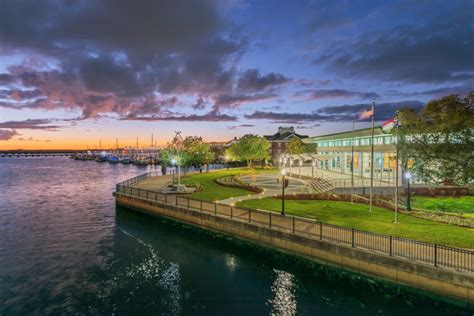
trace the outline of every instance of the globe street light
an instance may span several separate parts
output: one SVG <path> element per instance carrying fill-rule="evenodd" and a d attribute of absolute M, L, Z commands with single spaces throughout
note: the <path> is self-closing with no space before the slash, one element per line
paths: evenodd
<path fill-rule="evenodd" d="M 174 157 L 171 161 L 171 163 L 173 167 L 172 172 L 173 170 L 173 185 L 175 181 L 175 168 L 176 160 Z"/>
<path fill-rule="evenodd" d="M 407 211 L 411 211 L 411 205 L 410 200 L 411 196 L 410 187 L 410 179 L 412 178 L 412 174 L 410 172 L 406 172 L 405 175 L 406 180 L 407 178 L 407 187 L 408 191 L 407 196 L 407 206 L 406 204 Z"/>

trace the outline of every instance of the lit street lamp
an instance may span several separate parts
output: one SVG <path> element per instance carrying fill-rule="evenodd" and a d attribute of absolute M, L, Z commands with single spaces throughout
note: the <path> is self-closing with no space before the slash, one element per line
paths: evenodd
<path fill-rule="evenodd" d="M 176 163 L 176 159 L 173 158 L 171 161 L 171 163 L 173 167 L 172 172 L 173 170 L 172 174 L 173 172 L 173 184 L 175 181 L 175 173 L 176 169 L 175 165 Z"/>
<path fill-rule="evenodd" d="M 405 175 L 406 180 L 407 178 L 407 187 L 408 191 L 407 196 L 407 206 L 406 204 L 407 211 L 411 211 L 411 205 L 410 200 L 411 196 L 410 187 L 410 179 L 412 178 L 412 174 L 410 172 L 406 172 Z"/>

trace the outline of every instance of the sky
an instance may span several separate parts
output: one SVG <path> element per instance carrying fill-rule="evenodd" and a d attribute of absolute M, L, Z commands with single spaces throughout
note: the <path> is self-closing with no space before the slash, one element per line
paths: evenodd
<path fill-rule="evenodd" d="M 210 0 L 62 1 L 0 0 L 0 149 L 74 149 L 106 147 L 135 145 L 138 136 L 140 146 L 150 146 L 152 132 L 157 145 L 165 145 L 178 130 L 184 135 L 198 135 L 209 141 L 224 141 L 250 133 L 261 135 L 274 134 L 279 126 L 294 126 L 297 133 L 311 136 L 350 130 L 355 119 L 357 128 L 369 127 L 370 122 L 358 120 L 358 113 L 368 108 L 373 99 L 376 105 L 375 118 L 378 123 L 392 117 L 398 108 L 408 107 L 420 110 L 427 101 L 451 94 L 465 95 L 474 88 L 474 1 L 384 1 Z"/>

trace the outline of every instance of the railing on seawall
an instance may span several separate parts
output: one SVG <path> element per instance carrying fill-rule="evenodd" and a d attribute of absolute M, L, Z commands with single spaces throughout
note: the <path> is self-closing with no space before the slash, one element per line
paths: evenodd
<path fill-rule="evenodd" d="M 145 200 L 163 203 L 217 216 L 222 216 L 236 221 L 245 222 L 315 239 L 339 244 L 376 253 L 418 262 L 437 267 L 452 269 L 464 272 L 474 272 L 474 250 L 457 248 L 424 242 L 406 238 L 392 236 L 324 223 L 319 221 L 296 216 L 282 215 L 278 213 L 257 209 L 244 208 L 223 204 L 193 199 L 175 194 L 165 194 L 133 187 L 131 186 L 157 173 L 150 172 L 117 184 L 116 192 Z"/>

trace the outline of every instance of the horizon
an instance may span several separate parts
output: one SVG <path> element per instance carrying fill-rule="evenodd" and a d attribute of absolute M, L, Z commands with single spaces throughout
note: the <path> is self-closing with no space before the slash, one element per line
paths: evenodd
<path fill-rule="evenodd" d="M 104 147 L 113 148 L 117 139 L 122 146 L 135 145 L 137 136 L 141 145 L 150 144 L 152 132 L 159 146 L 164 146 L 179 129 L 187 136 L 201 136 L 207 142 L 222 142 L 247 134 L 268 135 L 276 133 L 278 126 L 294 126 L 297 133 L 310 136 L 327 134 L 351 130 L 353 120 L 375 100 L 376 104 L 376 122 L 380 123 L 394 116 L 397 108 L 408 107 L 419 111 L 428 101 L 452 94 L 465 95 L 474 88 L 474 22 L 472 18 L 473 1 L 437 1 L 420 3 L 407 1 L 365 1 L 343 2 L 311 1 L 280 1 L 271 5 L 267 2 L 238 0 L 223 1 L 201 0 L 186 1 L 80 2 L 73 6 L 49 0 L 40 3 L 29 1 L 3 1 L 0 15 L 0 150 L 93 149 L 101 141 Z M 370 121 L 356 121 L 356 128 L 369 127 Z"/>

